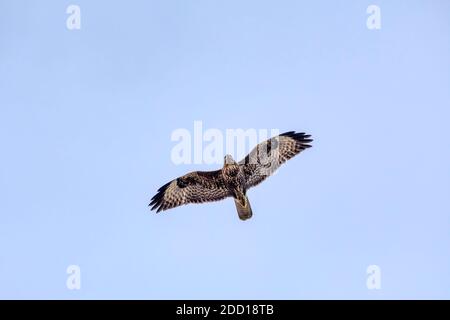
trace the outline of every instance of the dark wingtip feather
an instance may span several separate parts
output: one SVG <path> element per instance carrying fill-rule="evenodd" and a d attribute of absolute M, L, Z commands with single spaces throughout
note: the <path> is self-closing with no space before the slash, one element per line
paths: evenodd
<path fill-rule="evenodd" d="M 304 148 L 308 148 L 313 147 L 308 143 L 310 143 L 314 140 L 309 138 L 312 136 L 308 134 L 306 134 L 303 132 L 297 133 L 294 131 L 290 131 L 282 134 L 279 136 L 285 136 L 293 139 L 302 144 L 300 145 Z"/>
<path fill-rule="evenodd" d="M 161 211 L 162 209 L 163 201 L 165 192 L 170 184 L 172 182 L 169 182 L 167 183 L 158 189 L 157 193 L 153 196 L 149 205 L 149 206 L 153 206 L 151 208 L 151 210 L 153 210 L 157 209 L 157 213 Z"/>
<path fill-rule="evenodd" d="M 171 181 L 167 183 L 158 189 L 158 191 L 165 191 L 172 181 Z"/>
<path fill-rule="evenodd" d="M 296 131 L 290 131 L 280 134 L 280 136 L 290 136 L 296 133 L 294 132 Z"/>

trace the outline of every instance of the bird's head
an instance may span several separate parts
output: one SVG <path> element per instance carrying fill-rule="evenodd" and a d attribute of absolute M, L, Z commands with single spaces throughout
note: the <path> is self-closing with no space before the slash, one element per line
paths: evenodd
<path fill-rule="evenodd" d="M 224 157 L 224 166 L 231 165 L 235 165 L 236 163 L 232 156 L 228 154 Z"/>

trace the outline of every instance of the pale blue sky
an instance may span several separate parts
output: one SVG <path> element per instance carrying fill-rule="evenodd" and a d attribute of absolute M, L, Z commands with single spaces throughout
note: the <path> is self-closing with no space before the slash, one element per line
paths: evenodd
<path fill-rule="evenodd" d="M 204 1 L 24 1 L 0 0 L 0 298 L 36 298 L 81 299 L 104 298 L 210 298 L 284 298 L 291 299 L 316 298 L 450 298 L 450 145 L 450 1 Z M 172 131 L 178 128 L 192 129 L 195 120 L 202 120 L 205 128 L 258 128 L 305 131 L 313 135 L 315 146 L 282 167 L 277 175 L 248 192 L 255 216 L 245 223 L 238 219 L 232 200 L 198 206 L 185 206 L 157 216 L 148 210 L 147 203 L 162 184 L 191 170 L 217 170 L 217 165 L 174 165 L 170 158 Z M 366 7 L 372 3 L 381 6 L 381 30 L 373 31 L 366 29 Z M 81 30 L 69 31 L 66 27 L 66 8 L 70 3 L 81 6 Z M 66 288 L 66 267 L 72 264 L 81 266 L 81 291 L 71 291 Z M 374 263 L 382 269 L 381 290 L 370 291 L 366 287 L 366 268 Z"/>

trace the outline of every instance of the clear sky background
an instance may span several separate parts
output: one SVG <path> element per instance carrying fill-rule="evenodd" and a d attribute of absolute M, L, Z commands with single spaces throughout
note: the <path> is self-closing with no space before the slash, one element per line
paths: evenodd
<path fill-rule="evenodd" d="M 29 298 L 88 299 L 101 298 L 198 299 L 233 298 L 338 299 L 450 298 L 450 125 L 450 1 L 205 1 L 24 1 L 0 0 L 0 298 Z M 205 129 L 271 129 L 304 131 L 314 135 L 314 147 L 285 164 L 278 173 L 248 193 L 255 216 L 245 223 L 238 219 L 232 199 L 204 205 L 189 205 L 157 215 L 146 206 L 160 185 L 191 170 L 217 170 L 217 165 L 175 165 L 169 156 L 175 143 L 169 139 L 176 128 L 193 129 L 194 120 L 201 120 Z M 72 3 L 81 7 L 81 30 L 66 29 L 66 7 Z M 368 30 L 366 8 L 373 3 L 381 7 L 381 30 Z M 81 290 L 68 290 L 66 269 L 70 264 L 81 267 Z M 368 290 L 366 267 L 377 264 L 381 269 L 381 290 Z"/>

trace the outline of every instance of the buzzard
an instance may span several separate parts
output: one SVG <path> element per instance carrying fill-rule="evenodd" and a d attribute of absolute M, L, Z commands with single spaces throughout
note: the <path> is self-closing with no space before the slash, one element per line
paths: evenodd
<path fill-rule="evenodd" d="M 246 194 L 247 190 L 263 181 L 277 169 L 283 163 L 309 147 L 311 142 L 310 135 L 290 131 L 274 137 L 259 144 L 243 159 L 238 163 L 229 155 L 225 155 L 223 168 L 215 171 L 198 171 L 192 172 L 173 180 L 162 186 L 151 200 L 151 210 L 164 211 L 184 204 L 217 201 L 233 196 L 238 215 L 241 220 L 246 220 L 252 217 L 252 210 Z"/>

